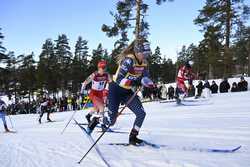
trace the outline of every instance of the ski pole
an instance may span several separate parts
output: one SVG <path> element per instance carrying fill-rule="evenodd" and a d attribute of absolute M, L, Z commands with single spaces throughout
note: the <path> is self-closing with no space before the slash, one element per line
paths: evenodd
<path fill-rule="evenodd" d="M 77 111 L 78 110 L 75 110 L 69 120 L 64 128 L 61 133 L 62 135 L 73 118 Z M 87 102 L 86 102 L 83 107 L 84 110 L 87 105 Z"/>
<path fill-rule="evenodd" d="M 102 132 L 102 133 L 92 145 L 89 149 L 80 160 L 78 163 L 80 164 L 82 161 L 88 154 L 97 143 L 107 131 L 110 127 L 111 125 L 109 124 L 105 131 Z M 131 102 L 136 96 L 137 94 L 140 90 L 140 88 L 138 88 L 136 92 L 132 95 L 125 105 L 118 114 L 117 117 L 120 116 L 125 109 Z"/>

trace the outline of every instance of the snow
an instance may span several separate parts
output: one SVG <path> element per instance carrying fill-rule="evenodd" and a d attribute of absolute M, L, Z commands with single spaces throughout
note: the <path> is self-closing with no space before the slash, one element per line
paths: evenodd
<path fill-rule="evenodd" d="M 140 133 L 140 137 L 148 141 L 158 144 L 165 144 L 170 147 L 165 148 L 155 149 L 148 147 L 135 147 L 111 146 L 106 144 L 111 142 L 119 143 L 128 141 L 128 136 L 135 116 L 129 110 L 125 110 L 123 115 L 119 117 L 116 124 L 112 129 L 125 133 L 106 133 L 100 141 L 98 145 L 104 159 L 108 162 L 111 167 L 213 167 L 250 167 L 250 91 L 244 92 L 231 93 L 212 95 L 211 99 L 198 102 L 190 102 L 188 106 L 178 106 L 174 103 L 167 103 L 151 102 L 143 104 L 146 110 L 147 114 L 145 121 Z M 10 116 L 18 133 L 10 134 L 4 133 L 2 125 L 0 125 L 0 167 L 53 167 L 57 166 L 64 167 L 76 167 L 80 166 L 95 167 L 106 167 L 94 148 L 79 166 L 78 162 L 90 146 L 90 142 L 78 126 L 71 122 L 63 135 L 60 134 L 73 112 L 66 112 L 62 113 L 54 113 L 50 117 L 57 122 L 38 124 L 38 114 Z M 241 145 L 241 149 L 233 153 L 217 153 L 183 150 L 183 147 L 190 148 L 219 148 L 223 149 L 232 148 Z M 86 122 L 84 117 L 87 111 L 78 111 L 75 116 L 78 122 Z M 96 139 L 100 134 L 96 129 L 92 136 Z M 47 122 L 45 114 L 43 122 Z M 9 127 L 11 122 L 8 122 Z"/>

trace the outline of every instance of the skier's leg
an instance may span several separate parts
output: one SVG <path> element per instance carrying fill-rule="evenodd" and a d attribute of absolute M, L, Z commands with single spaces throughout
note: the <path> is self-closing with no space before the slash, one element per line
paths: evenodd
<path fill-rule="evenodd" d="M 133 111 L 133 112 L 136 116 L 133 127 L 130 133 L 129 139 L 129 143 L 134 145 L 139 144 L 143 142 L 144 141 L 138 138 L 137 137 L 137 136 L 145 118 L 146 114 L 143 107 L 141 102 L 138 97 L 137 95 L 131 102 L 131 103 L 128 104 L 128 108 Z"/>
<path fill-rule="evenodd" d="M 122 94 L 120 94 L 120 90 L 118 89 L 120 89 L 118 85 L 115 84 L 117 83 L 110 83 L 109 86 L 108 103 L 108 109 L 109 123 L 112 125 L 114 125 L 116 121 L 117 116 L 119 107 L 121 100 L 121 98 Z"/>
<path fill-rule="evenodd" d="M 94 100 L 95 95 L 93 91 L 90 91 L 89 95 L 89 99 L 92 101 L 93 105 L 93 109 L 90 111 L 88 113 L 85 117 L 87 119 L 88 125 L 91 121 L 91 118 L 93 114 L 97 112 L 98 110 L 95 104 L 95 98 Z M 88 100 L 86 100 L 86 103 L 88 103 Z"/>
<path fill-rule="evenodd" d="M 104 111 L 104 107 L 105 109 L 104 105 L 104 101 L 103 97 L 96 97 L 95 100 L 95 105 L 97 109 L 98 112 L 99 122 L 101 125 L 103 131 L 106 131 L 107 130 L 107 126 L 105 125 L 107 118 L 105 118 Z"/>
<path fill-rule="evenodd" d="M 48 122 L 52 122 L 50 118 L 51 108 L 46 107 L 48 108 L 46 108 L 47 112 L 47 120 Z"/>
<path fill-rule="evenodd" d="M 44 113 L 45 108 L 43 107 L 45 106 L 41 106 L 40 115 L 39 116 L 39 120 L 38 120 L 41 125 L 41 120 Z"/>
<path fill-rule="evenodd" d="M 101 116 L 99 115 L 99 111 L 103 112 L 104 109 L 102 99 L 96 96 L 92 96 L 91 100 L 93 101 L 94 107 L 97 113 L 97 115 L 93 116 L 92 121 L 91 119 L 88 125 L 88 128 L 87 129 L 89 133 L 93 133 L 92 132 L 96 126 L 99 122 L 99 120 Z"/>
<path fill-rule="evenodd" d="M 2 120 L 4 127 L 5 131 L 8 132 L 9 132 L 9 130 L 7 126 L 7 123 L 5 117 L 5 113 L 4 112 L 0 112 L 0 117 Z"/>
<path fill-rule="evenodd" d="M 177 99 L 177 103 L 178 105 L 181 101 L 182 100 L 183 100 L 186 95 L 187 88 L 186 87 L 184 80 L 178 80 L 177 85 L 176 92 L 177 96 L 176 101 Z"/>

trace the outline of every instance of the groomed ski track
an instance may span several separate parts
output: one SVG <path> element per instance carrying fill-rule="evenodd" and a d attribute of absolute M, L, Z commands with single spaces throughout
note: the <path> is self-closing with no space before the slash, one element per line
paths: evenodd
<path fill-rule="evenodd" d="M 170 145 L 172 149 L 153 149 L 149 147 L 126 147 L 105 145 L 105 143 L 118 142 L 127 142 L 128 138 L 128 133 L 106 133 L 98 146 L 105 158 L 112 167 L 204 167 L 250 167 L 250 92 L 241 92 L 239 93 L 232 93 L 213 95 L 207 104 L 189 106 L 178 106 L 174 103 L 167 103 L 151 102 L 143 104 L 147 113 L 145 121 L 140 133 L 140 137 L 153 143 Z M 10 116 L 18 133 L 12 134 L 3 133 L 2 123 L 0 123 L 0 167 L 71 167 L 84 166 L 91 167 L 104 167 L 106 166 L 96 152 L 92 151 L 80 165 L 77 163 L 90 146 L 90 143 L 79 127 L 72 121 L 63 135 L 59 134 L 70 117 L 72 112 L 54 113 L 50 117 L 57 122 L 46 123 L 45 117 L 41 125 L 37 122 L 38 114 Z M 223 149 L 232 148 L 241 144 L 242 148 L 234 153 L 212 153 L 181 150 L 183 146 L 187 147 L 208 148 L 219 148 Z M 113 128 L 115 130 L 129 132 L 133 122 L 134 118 L 133 114 L 124 114 L 118 118 L 117 123 Z M 87 122 L 84 118 L 86 111 L 78 111 L 75 118 L 79 122 Z M 93 132 L 93 137 L 96 138 L 100 133 Z M 128 109 L 123 113 L 131 113 Z M 199 102 L 194 103 L 199 104 Z"/>

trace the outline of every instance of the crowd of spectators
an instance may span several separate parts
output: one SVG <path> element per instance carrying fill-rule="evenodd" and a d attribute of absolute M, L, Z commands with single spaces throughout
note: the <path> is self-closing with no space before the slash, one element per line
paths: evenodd
<path fill-rule="evenodd" d="M 40 109 L 41 98 L 47 98 L 49 106 L 47 107 L 53 112 L 61 112 L 66 111 L 79 110 L 83 108 L 86 103 L 90 103 L 90 99 L 87 95 L 83 96 L 84 95 L 75 96 L 69 95 L 71 96 L 64 96 L 59 98 L 46 96 L 37 99 L 30 102 L 22 101 L 16 102 L 16 104 L 12 104 L 8 106 L 7 112 L 10 114 L 24 114 L 39 113 Z M 206 89 L 210 90 L 212 94 L 221 93 L 233 92 L 246 91 L 248 90 L 248 82 L 241 76 L 239 83 L 234 82 L 230 85 L 227 78 L 224 78 L 218 86 L 215 81 L 212 81 L 211 84 L 206 80 L 203 85 L 203 81 L 198 81 L 198 83 L 195 87 L 193 84 L 189 85 L 188 92 L 188 96 L 191 97 L 195 96 L 196 97 L 200 97 L 205 88 Z M 142 96 L 144 99 L 148 99 L 152 100 L 157 99 L 166 99 L 173 100 L 175 97 L 175 93 L 176 89 L 171 85 L 167 88 L 163 83 L 152 89 L 144 88 L 142 91 Z M 85 106 L 92 106 L 90 104 Z"/>
<path fill-rule="evenodd" d="M 211 84 L 208 80 L 202 81 L 200 80 L 196 86 L 192 85 L 194 84 L 189 85 L 188 90 L 188 96 L 191 97 L 195 96 L 198 97 L 202 96 L 202 94 L 204 91 L 204 89 L 210 90 L 212 94 L 218 93 L 236 92 L 243 91 L 247 91 L 248 89 L 248 82 L 243 78 L 245 77 L 241 77 L 239 83 L 233 82 L 231 87 L 230 83 L 229 83 L 227 78 L 224 78 L 218 86 L 215 81 L 212 81 Z M 143 89 L 142 94 L 144 99 L 145 98 L 150 98 L 151 100 L 156 98 L 158 99 L 162 99 L 166 98 L 170 100 L 174 99 L 175 97 L 175 91 L 176 91 L 174 87 L 170 85 L 168 88 L 163 88 L 165 87 L 164 83 L 163 85 L 160 85 L 153 90 L 147 89 Z"/>
<path fill-rule="evenodd" d="M 35 100 L 33 100 L 30 102 L 22 100 L 16 102 L 9 105 L 8 106 L 7 111 L 8 113 L 13 115 L 18 114 L 26 114 L 39 113 L 40 111 L 40 106 L 42 98 L 44 100 L 45 98 L 48 102 L 48 109 L 52 111 L 50 112 L 59 112 L 77 110 L 82 109 L 85 103 L 89 103 L 90 101 L 88 96 L 65 96 L 58 98 L 54 97 L 50 97 L 46 95 L 45 95 Z"/>

